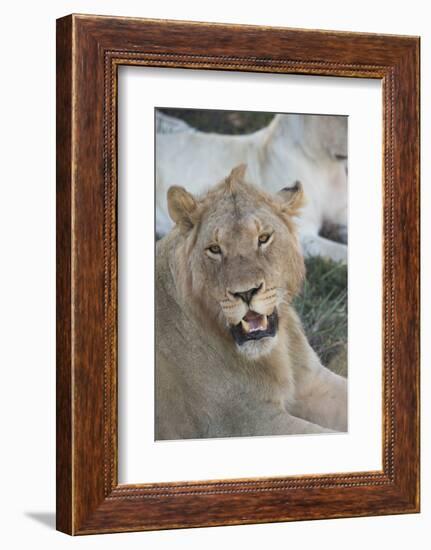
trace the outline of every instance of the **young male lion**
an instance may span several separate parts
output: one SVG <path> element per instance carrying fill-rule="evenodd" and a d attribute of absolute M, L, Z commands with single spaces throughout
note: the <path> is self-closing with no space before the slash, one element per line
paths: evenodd
<path fill-rule="evenodd" d="M 305 272 L 294 220 L 303 203 L 303 194 L 300 183 L 272 195 L 244 181 L 245 165 L 233 169 L 227 178 L 199 199 L 180 187 L 171 187 L 168 192 L 168 208 L 175 227 L 157 243 L 156 264 L 156 439 L 173 439 L 311 433 L 347 430 L 347 393 L 346 380 L 323 367 L 305 337 L 300 321 L 291 304 L 293 296 L 299 291 Z"/>

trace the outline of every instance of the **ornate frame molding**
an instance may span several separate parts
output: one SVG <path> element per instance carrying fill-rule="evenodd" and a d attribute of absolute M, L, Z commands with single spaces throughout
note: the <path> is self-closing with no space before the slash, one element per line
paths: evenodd
<path fill-rule="evenodd" d="M 304 519 L 412 512 L 419 510 L 419 336 L 419 194 L 419 42 L 418 38 L 226 25 L 86 16 L 71 16 L 58 20 L 57 49 L 57 136 L 58 279 L 57 486 L 57 528 L 71 534 Z M 117 474 L 117 239 L 116 223 L 117 175 L 117 68 L 126 65 L 340 76 L 381 79 L 383 84 L 384 124 L 384 155 L 383 376 L 383 471 L 201 482 L 119 485 Z"/>

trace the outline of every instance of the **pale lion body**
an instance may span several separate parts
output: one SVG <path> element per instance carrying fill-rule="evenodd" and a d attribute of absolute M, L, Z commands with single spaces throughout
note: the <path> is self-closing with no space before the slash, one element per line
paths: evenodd
<path fill-rule="evenodd" d="M 194 129 L 179 120 L 159 114 L 160 122 L 173 127 L 168 133 L 156 132 L 156 228 L 159 235 L 165 235 L 173 225 L 168 213 L 166 194 L 171 185 L 185 185 L 188 191 L 195 194 L 200 194 L 219 182 L 234 167 L 241 163 L 247 163 L 247 177 L 258 186 L 272 193 L 278 192 L 280 184 L 288 186 L 299 180 L 303 185 L 307 200 L 299 221 L 300 238 L 305 255 L 320 255 L 336 261 L 347 261 L 347 245 L 324 238 L 319 235 L 324 222 L 342 226 L 347 236 L 347 117 L 312 115 L 276 115 L 269 126 L 252 134 L 236 136 L 205 133 Z"/>
<path fill-rule="evenodd" d="M 346 380 L 322 366 L 317 356 L 308 343 L 297 315 L 290 304 L 292 296 L 298 291 L 303 275 L 303 263 L 296 237 L 293 219 L 300 202 L 296 189 L 284 191 L 282 198 L 276 199 L 242 181 L 245 169 L 239 169 L 202 199 L 196 199 L 179 187 L 170 191 L 170 212 L 177 226 L 157 244 L 156 267 L 156 439 L 170 439 L 310 433 L 347 430 L 347 395 Z M 276 334 L 238 344 L 232 336 L 235 326 L 242 326 L 241 318 L 247 319 L 251 311 L 261 319 L 268 319 L 276 311 L 278 322 Z M 265 244 L 256 244 L 253 232 L 265 230 L 273 232 Z M 244 302 L 243 291 L 260 282 L 249 301 Z M 207 247 L 215 238 L 218 244 Z"/>

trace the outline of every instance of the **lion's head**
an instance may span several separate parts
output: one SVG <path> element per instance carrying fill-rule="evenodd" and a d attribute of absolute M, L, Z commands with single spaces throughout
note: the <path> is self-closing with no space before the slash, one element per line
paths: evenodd
<path fill-rule="evenodd" d="M 198 305 L 205 318 L 216 323 L 218 329 L 236 344 L 238 350 L 249 358 L 255 359 L 271 352 L 279 339 L 279 333 L 283 328 L 284 313 L 294 294 L 299 290 L 304 274 L 304 264 L 297 237 L 294 219 L 303 203 L 302 187 L 297 183 L 291 187 L 282 189 L 277 195 L 271 195 L 244 181 L 245 164 L 233 169 L 228 177 L 201 197 L 194 197 L 182 187 L 171 187 L 168 192 L 169 213 L 175 224 L 180 243 L 176 250 L 177 284 L 186 302 Z"/>

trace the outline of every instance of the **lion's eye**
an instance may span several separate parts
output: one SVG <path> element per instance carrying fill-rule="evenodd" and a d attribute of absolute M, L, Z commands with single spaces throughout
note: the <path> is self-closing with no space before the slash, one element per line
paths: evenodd
<path fill-rule="evenodd" d="M 213 245 L 208 248 L 208 250 L 213 254 L 221 254 L 221 250 L 220 246 L 216 245 Z"/>
<path fill-rule="evenodd" d="M 258 239 L 259 245 L 264 244 L 268 242 L 271 236 L 269 233 L 264 233 L 260 235 Z"/>

